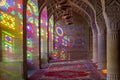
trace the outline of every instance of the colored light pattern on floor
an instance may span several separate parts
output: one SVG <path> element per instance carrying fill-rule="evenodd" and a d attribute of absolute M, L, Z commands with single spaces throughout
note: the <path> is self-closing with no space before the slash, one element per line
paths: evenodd
<path fill-rule="evenodd" d="M 53 50 L 53 34 L 54 26 L 54 22 L 53 15 L 52 15 L 49 20 L 49 52 L 51 52 L 52 54 Z"/>
<path fill-rule="evenodd" d="M 10 14 L 15 15 L 15 6 L 14 8 L 15 4 L 14 0 L 2 0 L 0 3 L 0 9 L 8 13 L 12 13 Z"/>
<path fill-rule="evenodd" d="M 7 57 L 8 59 L 13 52 L 14 54 L 14 52 L 13 49 L 14 51 L 13 46 L 13 37 L 15 37 L 11 34 L 5 31 L 2 31 L 2 45 L 3 55 Z"/>
<path fill-rule="evenodd" d="M 11 16 L 6 13 L 2 12 L 0 12 L 0 23 L 6 27 L 10 28 L 11 29 L 15 29 L 15 18 Z"/>

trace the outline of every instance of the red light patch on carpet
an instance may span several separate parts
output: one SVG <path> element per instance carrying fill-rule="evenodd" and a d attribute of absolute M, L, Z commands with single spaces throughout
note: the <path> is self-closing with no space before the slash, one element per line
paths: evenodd
<path fill-rule="evenodd" d="M 64 78 L 70 78 L 83 77 L 88 76 L 90 74 L 87 72 L 78 71 L 66 70 L 63 70 L 59 71 L 52 71 L 45 73 L 45 76 L 49 77 L 53 77 Z"/>

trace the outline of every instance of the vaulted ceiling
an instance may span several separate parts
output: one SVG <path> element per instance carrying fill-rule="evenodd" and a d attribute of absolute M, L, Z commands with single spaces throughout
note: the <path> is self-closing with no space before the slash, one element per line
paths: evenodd
<path fill-rule="evenodd" d="M 46 0 L 42 1 L 44 0 L 41 1 L 43 2 L 39 1 L 39 4 L 42 11 L 42 7 L 45 5 L 47 5 L 48 11 L 48 16 L 51 17 L 49 16 L 54 15 L 55 22 L 61 19 L 62 16 L 66 13 L 70 13 L 70 15 L 75 16 L 71 13 L 74 12 L 75 12 L 81 15 L 86 21 L 88 23 L 91 25 L 94 25 L 92 26 L 91 26 L 94 30 L 95 31 L 97 32 L 97 30 L 96 26 L 94 26 L 96 21 L 94 20 L 96 20 L 96 16 L 100 15 L 102 13 L 102 9 L 101 2 L 100 0 L 48 0 L 44 1 Z M 64 4 L 71 6 L 70 7 L 69 9 L 69 7 L 66 9 L 62 8 L 62 9 L 57 8 L 57 5 L 62 2 L 63 2 L 66 1 L 68 2 Z M 111 0 L 107 1 L 109 2 Z M 42 4 L 43 3 L 45 4 Z"/>
<path fill-rule="evenodd" d="M 105 1 L 105 6 L 107 7 L 111 2 L 116 1 L 120 3 L 120 0 L 38 0 L 40 5 L 40 7 L 46 5 L 47 5 L 48 9 L 48 12 L 49 16 L 48 14 L 49 18 L 53 13 L 54 15 L 55 21 L 59 20 L 62 16 L 65 11 L 62 9 L 61 10 L 57 8 L 56 7 L 57 4 L 63 1 L 67 1 L 67 4 L 71 6 L 70 7 L 69 11 L 73 11 L 77 12 L 77 13 L 82 15 L 86 20 L 88 20 L 89 23 L 90 21 L 95 23 L 95 21 L 97 17 L 98 16 L 102 14 L 102 6 L 101 1 Z"/>

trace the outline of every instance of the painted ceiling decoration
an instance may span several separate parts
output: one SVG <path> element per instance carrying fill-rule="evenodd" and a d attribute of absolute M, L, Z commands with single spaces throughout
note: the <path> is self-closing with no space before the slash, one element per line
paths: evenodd
<path fill-rule="evenodd" d="M 86 14 L 82 11 L 80 12 L 79 10 L 81 7 L 85 12 L 89 13 L 88 14 L 91 18 L 91 20 L 92 18 L 94 22 L 95 20 L 95 16 L 99 15 L 100 13 L 101 15 L 102 9 L 101 0 L 45 0 L 47 1 L 43 0 L 39 0 L 38 2 L 40 2 L 39 5 L 42 6 L 46 4 L 48 9 L 48 17 L 51 17 L 49 16 L 54 15 L 55 21 L 60 19 L 61 16 L 62 18 L 63 13 L 65 12 L 63 11 L 69 10 L 67 9 L 72 8 L 73 11 L 75 9 L 76 11 L 77 12 L 79 11 L 80 13 L 81 14 L 81 12 L 85 14 L 85 15 L 81 15 L 87 17 L 86 16 Z M 119 3 L 120 3 L 120 0 L 106 0 L 105 2 L 106 6 L 110 4 L 111 2 L 116 1 Z M 75 8 L 75 5 L 79 6 L 77 7 L 78 9 L 76 10 Z M 70 4 L 72 3 L 76 4 L 74 5 Z M 4 1 L 6 0 L 1 0 Z"/>
<path fill-rule="evenodd" d="M 70 25 L 73 24 L 73 21 L 71 20 L 72 16 L 71 9 L 72 9 L 70 4 L 68 0 L 64 0 L 59 2 L 56 4 L 56 9 L 58 10 L 62 10 L 63 11 L 62 16 L 63 21 L 64 20 L 66 25 Z"/>

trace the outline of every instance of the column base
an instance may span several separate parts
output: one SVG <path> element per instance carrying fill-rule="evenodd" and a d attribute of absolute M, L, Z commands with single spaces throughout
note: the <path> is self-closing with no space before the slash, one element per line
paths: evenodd
<path fill-rule="evenodd" d="M 102 63 L 98 63 L 98 69 L 102 69 L 100 70 L 106 69 L 106 65 Z"/>
<path fill-rule="evenodd" d="M 107 80 L 120 80 L 120 74 L 107 74 Z"/>
<path fill-rule="evenodd" d="M 97 59 L 92 59 L 93 64 L 94 63 L 97 63 Z"/>

